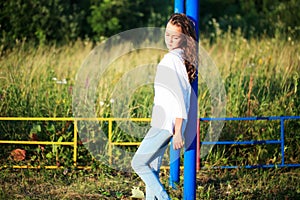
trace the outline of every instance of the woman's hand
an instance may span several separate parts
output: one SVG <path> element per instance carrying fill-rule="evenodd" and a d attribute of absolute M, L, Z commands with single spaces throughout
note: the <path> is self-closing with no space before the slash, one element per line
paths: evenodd
<path fill-rule="evenodd" d="M 175 123 L 173 138 L 173 148 L 176 150 L 182 148 L 184 146 L 184 142 L 182 136 L 182 123 L 183 119 L 181 118 L 176 118 Z"/>
<path fill-rule="evenodd" d="M 173 138 L 173 147 L 175 150 L 180 149 L 184 146 L 184 144 L 181 132 L 176 132 L 178 133 L 174 133 Z"/>

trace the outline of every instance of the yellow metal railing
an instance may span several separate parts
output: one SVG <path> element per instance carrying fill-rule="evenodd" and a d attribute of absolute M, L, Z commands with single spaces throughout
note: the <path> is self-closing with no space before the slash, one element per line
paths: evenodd
<path fill-rule="evenodd" d="M 77 166 L 77 162 L 78 134 L 78 121 L 108 121 L 108 148 L 109 156 L 112 157 L 112 146 L 115 145 L 126 146 L 130 146 L 139 145 L 139 142 L 112 142 L 113 126 L 113 121 L 124 121 L 145 122 L 149 122 L 151 118 L 55 118 L 33 117 L 35 118 L 30 117 L 26 118 L 20 117 L 0 117 L 0 121 L 72 121 L 74 124 L 74 129 L 73 142 L 67 142 L 45 141 L 22 141 L 4 140 L 0 140 L 0 144 L 13 144 L 36 145 L 66 145 L 73 146 L 73 162 L 75 167 L 80 168 L 91 168 L 88 166 Z M 16 166 L 16 165 L 12 168 L 40 168 L 40 166 Z M 57 166 L 43 166 L 43 168 L 49 169 L 53 169 L 60 168 Z M 6 165 L 2 167 L 7 167 Z"/>

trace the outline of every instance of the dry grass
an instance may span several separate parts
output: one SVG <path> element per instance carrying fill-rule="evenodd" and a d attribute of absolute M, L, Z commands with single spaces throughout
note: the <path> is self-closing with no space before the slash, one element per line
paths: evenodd
<path fill-rule="evenodd" d="M 282 39 L 274 38 L 244 40 L 238 33 L 234 36 L 229 33 L 220 37 L 215 44 L 209 45 L 208 39 L 202 38 L 202 44 L 216 63 L 224 81 L 227 97 L 227 116 L 241 116 L 300 115 L 300 77 L 300 49 L 299 41 L 286 41 Z M 81 64 L 92 48 L 92 44 L 79 41 L 70 46 L 58 47 L 50 47 L 42 46 L 37 48 L 22 46 L 17 47 L 0 58 L 0 116 L 7 116 L 38 117 L 47 116 L 56 117 L 60 116 L 67 117 L 72 115 L 70 87 L 74 84 L 75 76 Z M 136 175 L 110 171 L 105 168 L 92 171 L 81 171 L 71 170 L 65 176 L 62 170 L 16 170 L 0 169 L 0 199 L 129 199 L 132 186 L 139 186 L 144 189 L 142 182 Z M 254 170 L 208 170 L 199 172 L 197 180 L 197 199 L 300 199 L 300 190 L 299 169 L 256 169 Z M 285 136 L 287 143 L 286 152 L 288 156 L 299 162 L 299 122 L 288 123 L 289 135 Z M 127 65 L 118 60 L 116 67 L 121 66 L 117 74 L 105 78 L 104 91 L 100 96 L 109 103 L 109 93 L 106 89 L 114 86 L 110 83 L 116 83 L 126 71 Z M 11 139 L 28 138 L 28 127 L 18 131 L 13 132 L 14 124 L 8 126 L 1 124 L 1 138 Z M 210 112 L 210 95 L 206 87 L 199 87 L 200 105 L 199 109 L 200 117 L 207 117 Z M 237 151 L 237 157 L 230 158 L 237 162 L 242 158 L 248 158 L 247 162 L 256 162 L 261 159 L 257 152 L 265 152 L 266 156 L 265 160 L 273 158 L 274 152 L 258 149 L 250 157 L 245 150 Z M 275 126 L 271 126 L 266 129 L 257 125 L 246 129 L 248 135 L 259 137 L 262 132 L 266 138 L 277 130 Z M 210 160 L 206 158 L 210 165 L 227 163 L 229 158 L 224 155 L 233 154 L 230 150 L 223 155 L 221 151 L 210 155 Z M 148 108 L 149 98 L 144 98 L 137 95 L 140 100 L 138 105 L 132 105 L 133 109 L 140 106 L 135 115 L 143 117 L 149 115 L 149 109 L 142 109 L 145 103 Z M 6 152 L 1 155 L 1 163 L 7 162 L 6 158 L 10 151 L 7 145 L 3 145 L 0 151 Z M 169 190 L 174 200 L 182 198 L 182 184 L 177 192 Z M 243 124 L 230 126 L 229 131 L 237 133 L 243 128 Z M 67 85 L 56 84 L 53 78 L 60 80 L 67 79 Z M 152 61 L 150 56 L 145 56 L 145 59 L 138 60 L 136 64 Z M 164 183 L 168 183 L 168 175 L 165 171 L 162 177 Z M 68 151 L 61 151 L 59 156 L 70 155 Z M 26 148 L 34 155 L 38 154 L 35 149 Z M 109 116 L 109 108 L 100 114 Z M 133 60 L 142 58 L 135 55 L 131 55 Z M 116 71 L 111 67 L 111 73 Z M 152 58 L 157 61 L 158 57 Z"/>
<path fill-rule="evenodd" d="M 62 175 L 62 171 L 50 171 L 42 170 L 38 171 L 37 170 L 2 170 L 0 173 L 1 178 L 0 183 L 1 184 L 0 199 L 63 199 L 67 200 L 76 199 L 104 199 L 111 200 L 116 199 L 129 200 L 131 195 L 131 189 L 135 186 L 139 186 L 142 191 L 144 191 L 144 185 L 136 175 L 117 172 L 112 172 L 108 173 L 101 170 L 95 171 L 76 171 L 70 172 L 66 175 Z M 196 199 L 279 199 L 298 199 L 300 196 L 300 186 L 299 169 L 261 169 L 245 170 L 241 169 L 239 170 L 203 170 L 197 173 Z M 166 187 L 173 200 L 182 199 L 183 192 L 182 184 L 179 184 L 177 191 Z M 168 179 L 168 171 L 162 171 L 162 181 L 166 186 Z"/>

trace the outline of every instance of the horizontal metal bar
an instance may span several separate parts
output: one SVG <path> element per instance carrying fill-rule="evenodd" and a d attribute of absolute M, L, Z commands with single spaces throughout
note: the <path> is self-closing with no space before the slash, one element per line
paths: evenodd
<path fill-rule="evenodd" d="M 260 168 L 272 168 L 276 166 L 277 167 L 279 167 L 279 165 L 275 165 L 271 164 L 273 165 L 251 165 L 239 166 L 233 165 L 235 166 L 214 166 L 210 168 L 215 169 L 230 169 L 243 168 L 247 169 Z M 202 169 L 208 169 L 208 167 L 202 167 Z"/>
<path fill-rule="evenodd" d="M 1 171 L 1 168 L 7 168 L 22 169 L 42 169 L 40 168 L 47 169 L 62 169 L 66 167 L 63 166 L 58 166 L 54 165 L 50 166 L 46 166 L 40 167 L 42 166 L 35 166 L 23 165 L 19 166 L 17 165 L 9 166 L 5 165 L 1 167 L 0 168 Z M 76 166 L 77 169 L 91 169 L 91 166 Z"/>
<path fill-rule="evenodd" d="M 232 117 L 216 118 L 200 118 L 200 121 L 243 121 L 250 120 L 248 121 L 259 120 L 278 120 L 281 118 L 279 117 L 273 116 L 275 117 L 269 116 L 271 117 Z"/>
<path fill-rule="evenodd" d="M 233 117 L 215 118 L 208 118 L 210 117 L 204 118 L 199 118 L 200 121 L 245 121 L 250 120 L 248 121 L 259 120 L 279 120 L 283 119 L 285 120 L 300 119 L 300 116 L 270 116 L 266 117 L 262 116 L 259 116 L 255 117 Z"/>
<path fill-rule="evenodd" d="M 254 141 L 208 141 L 200 142 L 201 145 L 246 145 L 263 144 L 281 144 L 281 140 L 261 140 L 257 141 L 253 140 Z"/>
<path fill-rule="evenodd" d="M 88 118 L 64 117 L 0 117 L 0 121 L 51 121 L 72 121 L 76 120 L 97 121 L 139 121 L 146 122 L 151 121 L 151 118 Z M 219 120 L 226 121 L 232 121 L 261 120 L 275 120 L 286 119 L 284 120 L 291 119 L 300 119 L 300 116 L 270 116 L 266 117 L 262 116 L 258 116 L 256 117 L 233 117 L 213 118 L 208 117 L 200 118 L 198 119 L 201 121 L 221 121 Z"/>
<path fill-rule="evenodd" d="M 40 144 L 41 145 L 74 145 L 74 142 L 56 142 L 40 141 L 14 141 L 4 140 L 0 140 L 0 144 L 23 144 L 36 145 Z"/>
<path fill-rule="evenodd" d="M 282 166 L 285 167 L 300 167 L 300 163 L 298 164 L 286 164 L 286 163 Z"/>
<path fill-rule="evenodd" d="M 238 166 L 234 165 L 236 166 L 214 166 L 210 168 L 217 169 L 230 169 L 243 168 L 247 169 L 264 168 L 274 168 L 278 167 L 276 168 L 291 167 L 300 167 L 300 164 L 277 164 L 279 165 L 274 164 L 270 164 L 268 165 L 265 164 L 261 165 L 252 165 Z M 208 167 L 202 167 L 202 169 L 208 169 Z"/>
<path fill-rule="evenodd" d="M 114 145 L 123 146 L 136 146 L 140 145 L 140 142 L 113 142 L 110 144 Z"/>
<path fill-rule="evenodd" d="M 150 122 L 151 120 L 151 118 L 73 118 L 74 120 L 81 121 L 128 121 L 143 122 Z"/>
<path fill-rule="evenodd" d="M 230 169 L 243 168 L 247 169 L 262 168 L 272 168 L 276 167 L 280 168 L 285 167 L 300 167 L 300 164 L 283 164 L 285 165 L 280 164 L 276 165 L 273 164 L 269 165 L 254 165 L 236 166 L 215 166 L 210 168 L 217 169 Z M 44 167 L 38 166 L 26 166 L 28 165 L 19 166 L 13 165 L 15 166 L 9 166 L 5 165 L 5 166 L 0 167 L 0 171 L 2 168 L 6 168 L 25 169 L 42 169 L 40 168 L 49 169 L 61 169 L 66 168 L 63 166 L 54 166 L 56 165 L 50 166 L 42 166 Z M 89 166 L 76 166 L 77 169 L 90 169 L 93 167 Z M 169 166 L 163 166 L 160 168 L 165 169 L 169 169 Z M 210 167 L 203 167 L 200 169 L 207 169 Z M 179 167 L 182 169 L 185 167 L 181 166 Z"/>
<path fill-rule="evenodd" d="M 4 165 L 6 166 L 2 166 L 0 169 L 3 168 L 7 168 L 22 169 L 42 169 L 40 168 L 49 169 L 59 169 L 59 168 L 63 169 L 65 167 L 61 166 L 54 166 L 56 165 L 52 166 L 42 166 L 44 167 L 38 166 L 31 166 L 23 165 L 19 166 L 15 165 L 14 166 L 10 166 Z"/>
<path fill-rule="evenodd" d="M 11 166 L 3 165 L 5 166 L 0 166 L 0 170 L 4 168 L 8 168 L 21 169 L 42 169 L 40 168 L 47 169 L 63 169 L 66 167 L 64 166 L 55 166 L 57 165 L 49 166 L 42 166 L 44 167 L 38 166 L 33 166 L 23 165 L 19 166 L 15 165 Z M 83 169 L 88 170 L 92 169 L 92 166 L 77 166 L 74 168 L 79 169 Z M 163 166 L 165 165 L 161 166 L 161 169 L 168 169 L 171 167 L 167 166 Z M 182 169 L 185 167 L 181 166 L 180 165 L 180 169 Z"/>
<path fill-rule="evenodd" d="M 55 117 L 0 117 L 0 121 L 72 121 L 76 120 L 79 121 L 132 121 L 143 122 L 147 122 L 151 121 L 151 118 L 75 118 L 69 117 L 65 118 Z"/>
<path fill-rule="evenodd" d="M 129 121 L 144 122 L 150 122 L 151 120 L 151 118 L 112 118 L 113 121 Z"/>
<path fill-rule="evenodd" d="M 286 120 L 300 119 L 300 116 L 282 116 L 279 118 Z"/>
<path fill-rule="evenodd" d="M 72 118 L 68 117 L 70 118 L 60 117 L 0 117 L 0 121 L 74 121 L 75 119 L 76 118 Z"/>

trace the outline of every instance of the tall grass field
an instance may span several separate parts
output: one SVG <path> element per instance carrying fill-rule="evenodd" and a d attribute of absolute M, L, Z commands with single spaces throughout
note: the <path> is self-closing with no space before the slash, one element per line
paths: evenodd
<path fill-rule="evenodd" d="M 202 37 L 200 44 L 207 52 L 217 67 L 226 92 L 226 117 L 276 116 L 300 116 L 300 43 L 291 36 L 277 36 L 273 38 L 244 39 L 239 32 L 232 33 L 229 31 L 209 38 Z M 135 174 L 122 172 L 112 169 L 97 162 L 78 138 L 78 164 L 92 167 L 86 170 L 79 170 L 73 167 L 72 157 L 74 152 L 71 147 L 47 145 L 25 145 L 1 144 L 0 149 L 0 199 L 130 199 L 132 187 L 138 186 L 142 191 L 145 187 Z M 18 42 L 13 49 L 2 51 L 0 59 L 0 117 L 73 117 L 72 106 L 72 97 L 76 75 L 84 60 L 95 46 L 92 42 L 79 40 L 69 45 L 61 46 L 34 46 L 24 42 Z M 298 168 L 280 169 L 253 169 L 217 170 L 210 167 L 224 165 L 239 165 L 280 164 L 281 160 L 280 145 L 261 145 L 227 146 L 215 145 L 211 152 L 201 159 L 201 165 L 208 168 L 197 172 L 197 199 L 296 199 L 300 197 L 300 172 Z M 69 122 L 21 121 L 11 121 L 1 120 L 0 125 L 0 140 L 73 141 L 73 124 Z M 280 138 L 280 123 L 276 121 L 235 121 L 225 123 L 220 136 L 219 140 L 264 140 Z M 119 59 L 110 67 L 106 77 L 99 83 L 99 92 L 95 105 L 97 117 L 111 117 L 111 107 L 115 103 L 111 93 L 116 84 L 129 69 L 127 60 Z M 300 120 L 287 120 L 285 124 L 285 163 L 300 163 Z M 153 86 L 146 85 L 135 91 L 129 102 L 130 117 L 150 118 L 153 96 Z M 199 76 L 198 117 L 211 117 L 211 96 L 204 80 Z M 163 57 L 163 51 L 157 56 L 152 56 L 151 51 L 138 51 L 129 55 L 132 66 L 142 63 L 158 62 Z M 139 142 L 135 138 L 113 127 L 113 141 Z M 176 191 L 169 189 L 172 199 L 182 199 L 182 187 L 181 183 Z M 16 149 L 26 150 L 26 156 L 17 159 L 11 152 Z M 11 169 L 15 165 L 41 166 L 41 169 Z M 168 180 L 168 169 L 162 172 L 162 181 L 167 184 Z M 55 165 L 62 168 L 54 170 L 42 169 L 48 165 Z M 200 125 L 200 130 L 206 130 L 209 126 L 204 123 Z M 104 122 L 101 127 L 105 132 L 109 128 Z M 134 151 L 136 147 L 128 147 L 129 151 Z"/>

